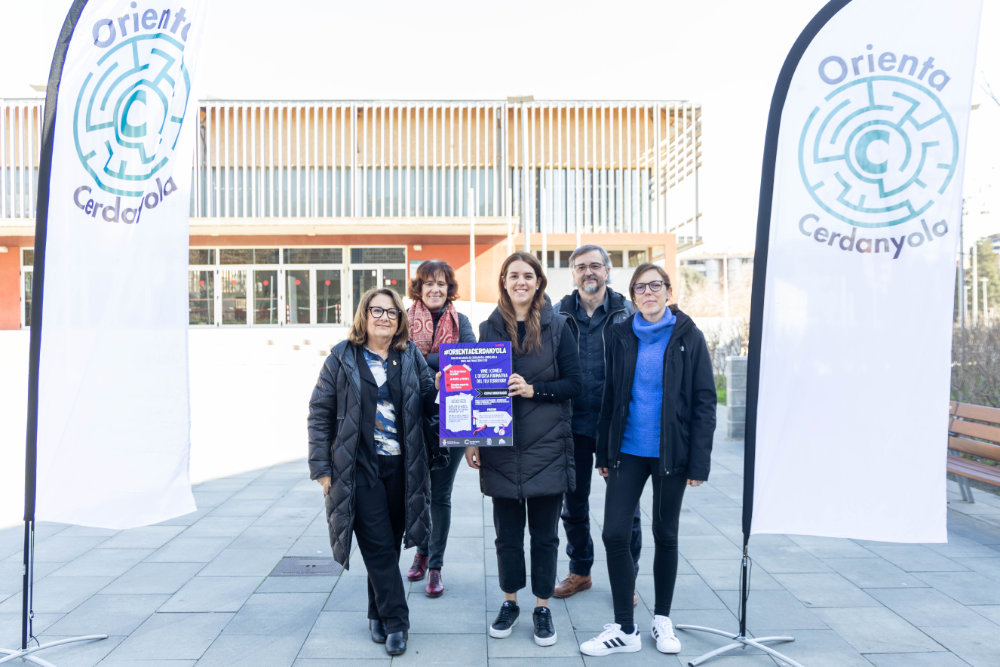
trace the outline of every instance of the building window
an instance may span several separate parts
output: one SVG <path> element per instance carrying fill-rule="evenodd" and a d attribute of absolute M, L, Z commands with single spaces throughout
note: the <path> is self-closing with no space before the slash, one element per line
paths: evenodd
<path fill-rule="evenodd" d="M 392 248 L 350 248 L 350 258 L 352 264 L 394 264 L 405 263 L 405 248 L 399 247 Z"/>

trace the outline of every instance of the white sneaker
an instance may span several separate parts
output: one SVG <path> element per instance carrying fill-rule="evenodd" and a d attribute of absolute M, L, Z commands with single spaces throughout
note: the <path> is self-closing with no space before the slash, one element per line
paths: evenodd
<path fill-rule="evenodd" d="M 603 656 L 615 653 L 629 653 L 641 650 L 642 644 L 637 627 L 631 635 L 623 632 L 620 625 L 616 623 L 611 623 L 604 626 L 604 631 L 597 636 L 581 644 L 580 649 L 581 653 L 592 656 Z"/>
<path fill-rule="evenodd" d="M 681 648 L 681 644 L 679 640 L 675 635 L 672 623 L 669 617 L 660 615 L 654 615 L 652 623 L 652 628 L 651 633 L 656 642 L 656 647 L 659 652 L 670 654 L 675 654 L 680 652 Z"/>

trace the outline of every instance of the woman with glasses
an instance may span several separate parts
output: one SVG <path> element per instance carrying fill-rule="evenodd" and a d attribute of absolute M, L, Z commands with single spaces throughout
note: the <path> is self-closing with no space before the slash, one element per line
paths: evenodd
<path fill-rule="evenodd" d="M 532 593 L 537 597 L 532 619 L 534 642 L 541 647 L 555 644 L 557 637 L 548 603 L 554 592 L 558 552 L 558 526 L 563 494 L 575 484 L 573 439 L 571 429 L 571 400 L 582 389 L 576 341 L 563 316 L 556 313 L 545 296 L 546 279 L 539 261 L 531 254 L 519 252 L 506 258 L 499 277 L 499 306 L 480 327 L 480 342 L 512 342 L 512 372 L 508 382 L 509 395 L 513 397 L 513 445 L 466 449 L 466 459 L 471 467 L 479 469 L 482 493 L 492 497 L 499 580 L 505 599 L 488 632 L 492 638 L 508 638 L 518 620 L 517 592 L 525 587 L 524 528 L 527 521 L 530 536 Z"/>
<path fill-rule="evenodd" d="M 634 565 L 630 551 L 632 515 L 648 478 L 653 480 L 652 526 L 655 548 L 653 568 L 655 600 L 652 634 L 659 652 L 678 653 L 681 647 L 669 619 L 678 563 L 678 523 L 685 486 L 696 487 L 708 479 L 717 403 L 712 364 L 703 335 L 687 315 L 668 303 L 670 296 L 670 276 L 661 268 L 648 262 L 637 267 L 630 281 L 629 294 L 638 311 L 627 320 L 610 328 L 607 371 L 598 431 L 597 468 L 607 480 L 603 533 L 615 619 L 597 636 L 581 644 L 581 653 L 597 656 L 641 650 L 642 644 L 633 617 Z"/>
<path fill-rule="evenodd" d="M 413 302 L 407 312 L 410 325 L 410 337 L 424 356 L 432 372 L 439 371 L 439 346 L 445 343 L 476 342 L 476 337 L 469 319 L 457 311 L 453 303 L 458 295 L 458 285 L 453 268 L 446 262 L 439 260 L 427 260 L 420 264 L 409 287 L 409 295 Z M 431 461 L 430 485 L 431 489 L 431 529 L 429 540 L 419 544 L 407 577 L 411 581 L 418 581 L 427 576 L 425 594 L 429 597 L 439 597 L 444 591 L 441 569 L 451 521 L 451 494 L 457 470 L 463 459 L 459 452 L 450 453 L 447 448 L 440 448 L 436 434 L 427 433 L 431 448 L 436 454 Z"/>
<path fill-rule="evenodd" d="M 388 655 L 399 655 L 406 651 L 409 623 L 405 591 L 398 565 L 402 540 L 408 548 L 426 541 L 429 528 L 428 463 L 423 431 L 423 418 L 437 410 L 435 382 L 417 346 L 409 340 L 409 325 L 399 297 L 392 289 L 375 288 L 363 295 L 347 339 L 334 347 L 325 362 L 310 401 L 308 419 L 310 476 L 322 486 L 334 559 L 347 569 L 354 534 L 368 573 L 368 614 L 371 639 L 384 644 Z"/>

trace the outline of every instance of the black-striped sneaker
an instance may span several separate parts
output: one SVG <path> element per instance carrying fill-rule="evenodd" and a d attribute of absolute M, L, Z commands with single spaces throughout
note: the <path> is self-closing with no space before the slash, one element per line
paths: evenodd
<path fill-rule="evenodd" d="M 515 601 L 505 600 L 502 605 L 496 618 L 489 628 L 489 636 L 496 638 L 505 638 L 510 635 L 514 626 L 516 626 L 519 614 L 519 607 Z"/>
<path fill-rule="evenodd" d="M 605 624 L 603 633 L 579 645 L 581 653 L 592 656 L 603 656 L 615 653 L 627 653 L 641 651 L 642 645 L 637 627 L 633 626 L 633 634 L 623 632 L 620 625 L 616 623 Z"/>
<path fill-rule="evenodd" d="M 533 613 L 534 635 L 534 641 L 539 646 L 550 646 L 556 643 L 557 639 L 557 635 L 554 629 L 551 612 L 548 607 L 536 606 Z"/>

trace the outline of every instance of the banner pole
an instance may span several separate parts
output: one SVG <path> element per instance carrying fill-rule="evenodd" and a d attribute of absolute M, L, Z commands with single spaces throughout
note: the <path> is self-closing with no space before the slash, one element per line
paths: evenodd
<path fill-rule="evenodd" d="M 714 658 L 750 646 L 761 650 L 791 667 L 802 667 L 799 663 L 764 644 L 795 641 L 792 636 L 747 637 L 747 611 L 752 560 L 749 555 L 749 543 L 753 509 L 758 395 L 761 363 L 760 352 L 761 348 L 765 282 L 774 186 L 774 177 L 781 117 L 792 78 L 804 52 L 813 39 L 834 15 L 849 4 L 851 0 L 830 0 L 810 21 L 794 43 L 780 71 L 770 106 L 762 166 L 751 300 L 750 332 L 748 351 L 747 402 L 744 444 L 743 504 L 742 518 L 743 548 L 741 563 L 738 633 L 700 626 L 681 624 L 674 626 L 679 629 L 705 632 L 729 638 L 731 643 L 688 661 L 689 667 L 694 667 Z"/>
<path fill-rule="evenodd" d="M 56 108 L 60 80 L 70 42 L 78 20 L 88 0 L 74 0 L 61 29 L 54 53 L 47 86 L 41 137 L 35 240 L 29 361 L 26 434 L 23 564 L 22 597 L 22 629 L 20 650 L 0 649 L 0 664 L 20 658 L 45 667 L 52 664 L 30 654 L 49 647 L 79 641 L 106 639 L 108 635 L 92 635 L 65 639 L 28 648 L 29 640 L 34 639 L 32 629 L 33 612 L 34 544 L 37 464 L 38 390 L 44 292 L 45 252 Z"/>

